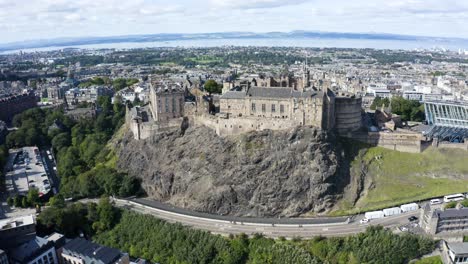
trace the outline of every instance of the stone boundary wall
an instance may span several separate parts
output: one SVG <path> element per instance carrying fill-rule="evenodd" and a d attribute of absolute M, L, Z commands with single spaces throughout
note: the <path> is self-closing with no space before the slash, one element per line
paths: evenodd
<path fill-rule="evenodd" d="M 363 133 L 355 133 L 344 135 L 344 137 L 349 138 L 372 145 L 403 152 L 415 153 L 419 153 L 422 151 L 421 144 L 422 139 L 422 135 L 418 134 L 395 132 L 391 133 L 381 132 L 365 132 Z"/>
<path fill-rule="evenodd" d="M 237 135 L 253 131 L 272 130 L 276 130 L 289 129 L 297 126 L 297 121 L 293 120 L 277 118 L 273 118 L 266 120 L 259 118 L 255 117 L 241 118 L 226 118 L 210 116 L 195 116 L 192 120 L 191 124 L 196 126 L 203 125 L 215 130 L 218 135 L 222 136 L 233 135 Z"/>
<path fill-rule="evenodd" d="M 134 139 L 139 140 L 145 139 L 155 134 L 168 130 L 168 129 L 181 126 L 183 118 L 177 118 L 164 122 L 141 122 L 141 120 L 133 119 L 132 114 L 127 109 L 125 120 L 125 125 L 133 132 Z"/>
<path fill-rule="evenodd" d="M 447 143 L 443 142 L 439 143 L 437 147 L 439 148 L 446 149 L 459 149 L 468 151 L 468 139 L 464 141 L 466 142 L 464 143 Z"/>

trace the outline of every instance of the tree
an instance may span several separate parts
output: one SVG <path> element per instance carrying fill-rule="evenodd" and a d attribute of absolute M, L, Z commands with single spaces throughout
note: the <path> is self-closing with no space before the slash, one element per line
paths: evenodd
<path fill-rule="evenodd" d="M 50 206 L 58 208 L 64 208 L 66 205 L 64 198 L 61 194 L 54 195 L 56 196 L 50 198 L 49 202 Z"/>
<path fill-rule="evenodd" d="M 468 199 L 466 199 L 462 201 L 461 204 L 462 206 L 468 208 Z"/>
<path fill-rule="evenodd" d="M 8 197 L 7 200 L 7 202 L 8 206 L 12 207 L 14 204 L 14 199 L 12 197 Z"/>
<path fill-rule="evenodd" d="M 28 200 L 27 198 L 23 196 L 21 199 L 21 207 L 26 208 L 30 206 L 29 202 L 28 204 Z"/>
<path fill-rule="evenodd" d="M 14 206 L 17 207 L 21 207 L 22 203 L 22 196 L 20 196 L 17 194 L 16 196 L 15 194 L 14 201 Z"/>
<path fill-rule="evenodd" d="M 447 203 L 445 206 L 446 209 L 455 208 L 456 208 L 457 204 L 457 203 L 456 201 L 452 201 L 452 202 Z"/>
<path fill-rule="evenodd" d="M 215 80 L 209 79 L 211 80 L 206 81 L 204 85 L 204 89 L 211 95 L 213 93 L 221 93 L 222 91 L 222 86 L 218 85 L 218 84 Z"/>
<path fill-rule="evenodd" d="M 34 188 L 30 188 L 30 191 L 29 189 L 26 199 L 27 197 L 27 202 L 30 206 L 34 206 L 38 204 L 39 204 L 39 193 L 38 189 Z"/>
<path fill-rule="evenodd" d="M 51 142 L 53 147 L 57 152 L 61 150 L 62 148 L 70 146 L 71 142 L 70 138 L 70 134 L 65 132 L 66 133 L 61 133 L 54 136 Z"/>
<path fill-rule="evenodd" d="M 93 225 L 93 229 L 95 229 L 98 233 L 106 230 L 110 230 L 111 227 L 115 224 L 116 220 L 116 213 L 108 197 L 102 197 L 99 201 L 99 203 L 97 207 L 97 211 L 99 216 L 99 221 L 94 223 Z"/>

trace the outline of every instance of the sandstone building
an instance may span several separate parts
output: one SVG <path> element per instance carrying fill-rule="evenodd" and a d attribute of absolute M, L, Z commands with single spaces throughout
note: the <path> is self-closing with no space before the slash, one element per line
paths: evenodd
<path fill-rule="evenodd" d="M 272 80 L 260 82 L 261 86 L 254 86 L 260 83 L 252 80 L 243 82 L 244 86 L 227 90 L 219 97 L 219 104 L 215 107 L 213 98 L 218 98 L 213 96 L 208 99 L 206 95 L 196 97 L 195 102 L 186 102 L 187 95 L 186 87 L 176 83 L 157 83 L 152 85 L 150 92 L 150 101 L 149 105 L 132 109 L 127 112 L 127 124 L 132 130 L 136 139 L 143 139 L 160 130 L 170 127 L 180 126 L 184 117 L 192 125 L 203 125 L 213 129 L 219 136 L 232 135 L 268 129 L 275 130 L 288 129 L 299 126 L 312 126 L 327 130 L 335 130 L 339 133 L 347 133 L 361 129 L 361 110 L 362 99 L 350 94 L 336 93 L 327 88 L 321 90 L 311 87 L 298 89 L 296 84 L 304 81 L 282 77 L 282 83 L 274 80 L 275 87 L 265 87 L 268 81 L 271 85 Z"/>
<path fill-rule="evenodd" d="M 150 107 L 152 115 L 155 121 L 161 122 L 168 121 L 171 119 L 183 117 L 184 115 L 185 93 L 181 86 L 175 83 L 167 85 L 160 85 L 152 86 L 150 90 Z"/>

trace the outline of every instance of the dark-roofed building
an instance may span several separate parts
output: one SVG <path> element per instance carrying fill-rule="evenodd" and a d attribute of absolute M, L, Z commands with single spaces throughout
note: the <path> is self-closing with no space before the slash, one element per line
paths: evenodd
<path fill-rule="evenodd" d="M 448 243 L 444 241 L 443 245 L 444 253 L 444 263 L 457 264 L 464 264 L 468 263 L 468 242 L 466 242 Z"/>
<path fill-rule="evenodd" d="M 1 249 L 0 250 L 0 264 L 9 264 L 8 259 L 6 252 Z"/>
<path fill-rule="evenodd" d="M 5 220 L 0 220 L 0 248 L 7 250 L 16 247 L 33 239 L 36 237 L 36 231 L 34 217 L 31 215 L 22 217 L 3 219 Z"/>
<path fill-rule="evenodd" d="M 18 114 L 26 110 L 37 106 L 38 99 L 32 91 L 31 93 L 0 98 L 0 119 L 6 122 L 10 122 L 13 119 L 14 115 Z"/>
<path fill-rule="evenodd" d="M 432 210 L 428 204 L 424 209 L 422 214 L 422 225 L 428 233 L 433 234 L 447 235 L 466 234 L 468 231 L 468 208 L 450 209 L 441 210 L 439 209 Z"/>
<path fill-rule="evenodd" d="M 59 264 L 53 242 L 43 238 L 35 236 L 35 238 L 11 250 L 9 254 L 11 264 Z"/>
<path fill-rule="evenodd" d="M 119 250 L 100 245 L 84 239 L 80 238 L 76 238 L 66 244 L 62 249 L 60 256 L 60 258 L 63 264 L 109 264 L 113 263 L 124 264 L 129 264 L 129 258 L 128 254 L 120 252 Z"/>

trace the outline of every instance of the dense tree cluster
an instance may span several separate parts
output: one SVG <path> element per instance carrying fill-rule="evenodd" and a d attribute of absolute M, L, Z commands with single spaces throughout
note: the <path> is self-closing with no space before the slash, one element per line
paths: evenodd
<path fill-rule="evenodd" d="M 139 82 L 139 80 L 134 78 L 128 78 L 130 79 L 123 78 L 119 78 L 112 80 L 110 78 L 106 77 L 95 77 L 91 79 L 86 81 L 79 84 L 80 87 L 89 87 L 95 85 L 103 85 L 112 86 L 115 91 L 118 91 L 130 86 Z"/>
<path fill-rule="evenodd" d="M 124 211 L 119 223 L 111 230 L 99 234 L 94 238 L 97 242 L 129 252 L 131 256 L 145 258 L 152 262 L 167 263 L 283 263 L 319 263 L 307 250 L 299 246 L 291 244 L 277 243 L 273 240 L 264 238 L 260 235 L 250 239 L 242 235 L 226 239 L 218 235 L 213 235 L 204 231 L 190 229 L 179 224 L 171 224 L 147 215 L 143 215 L 127 211 Z"/>
<path fill-rule="evenodd" d="M 392 113 L 400 115 L 403 121 L 412 121 L 421 122 L 425 119 L 424 110 L 424 105 L 417 101 L 404 99 L 403 97 L 399 96 L 393 97 L 391 100 L 387 98 L 381 98 L 377 96 L 374 100 L 369 109 L 375 110 L 380 108 L 383 106 L 387 107 L 391 107 Z"/>
<path fill-rule="evenodd" d="M 89 87 L 95 85 L 111 85 L 112 83 L 112 81 L 107 77 L 95 77 L 91 79 L 80 83 L 79 86 L 82 87 Z"/>
<path fill-rule="evenodd" d="M 57 65 L 66 65 L 73 63 L 80 62 L 82 66 L 90 66 L 105 63 L 123 63 L 133 65 L 166 65 L 168 64 L 184 66 L 188 68 L 192 68 L 198 65 L 205 65 L 209 67 L 228 67 L 230 63 L 242 64 L 246 65 L 251 64 L 278 65 L 291 65 L 298 61 L 303 61 L 305 56 L 292 53 L 286 48 L 277 47 L 266 50 L 262 49 L 246 49 L 233 52 L 227 52 L 222 48 L 200 48 L 195 50 L 189 49 L 179 49 L 175 50 L 163 49 L 136 49 L 132 50 L 115 52 L 107 56 L 95 55 L 73 56 L 55 61 Z M 324 64 L 332 62 L 330 56 L 308 57 L 309 64 Z M 163 69 L 157 73 L 164 74 L 169 72 Z"/>
<path fill-rule="evenodd" d="M 435 245 L 434 241 L 411 234 L 397 235 L 381 227 L 371 227 L 364 233 L 344 238 L 324 238 L 320 237 L 310 240 L 293 239 L 292 241 L 267 239 L 258 234 L 249 239 L 244 235 L 233 236 L 228 239 L 202 231 L 190 229 L 177 224 L 171 224 L 157 219 L 151 216 L 124 211 L 120 220 L 113 229 L 99 234 L 94 238 L 100 243 L 127 251 L 133 257 L 142 257 L 154 262 L 167 263 L 344 263 L 406 263 L 410 260 L 432 251 Z"/>
<path fill-rule="evenodd" d="M 94 203 L 75 203 L 68 205 L 65 202 L 62 195 L 57 195 L 49 201 L 50 206 L 42 212 L 37 219 L 38 229 L 41 233 L 49 233 L 52 231 L 57 231 L 62 233 L 69 238 L 75 237 L 80 234 L 85 234 L 88 238 L 95 234 L 111 229 L 118 220 L 120 211 L 112 206 L 108 198 L 101 198 L 98 204 Z"/>
<path fill-rule="evenodd" d="M 215 80 L 209 79 L 211 80 L 206 81 L 204 85 L 204 89 L 210 94 L 216 93 L 219 94 L 222 92 L 222 85 L 217 83 Z"/>
<path fill-rule="evenodd" d="M 134 78 L 127 79 L 123 78 L 118 78 L 112 81 L 112 83 L 113 87 L 115 91 L 119 91 L 123 89 L 139 82 L 139 80 Z"/>
<path fill-rule="evenodd" d="M 390 105 L 390 100 L 387 98 L 382 98 L 378 96 L 376 96 L 370 107 L 371 111 L 372 110 L 380 109 L 383 105 L 385 107 L 389 107 Z"/>
<path fill-rule="evenodd" d="M 35 188 L 31 188 L 25 196 L 17 194 L 15 196 L 11 196 L 7 198 L 7 204 L 10 206 L 20 207 L 22 208 L 37 207 L 41 205 L 42 204 L 40 200 L 39 193 L 39 191 Z"/>
<path fill-rule="evenodd" d="M 415 121 L 420 122 L 424 120 L 425 119 L 424 110 L 424 105 L 420 103 L 417 101 L 411 100 L 407 100 L 402 97 L 397 96 L 399 97 L 393 97 L 391 101 L 391 104 L 392 112 L 396 114 L 401 116 L 402 120 L 407 121 Z"/>
<path fill-rule="evenodd" d="M 125 106 L 118 102 L 112 105 L 109 97 L 99 97 L 97 101 L 99 112 L 95 119 L 82 119 L 75 121 L 66 116 L 62 110 L 43 110 L 38 108 L 28 110 L 14 118 L 13 123 L 19 129 L 7 135 L 7 143 L 8 147 L 39 146 L 52 146 L 57 158 L 58 174 L 61 178 L 60 192 L 67 197 L 97 197 L 103 194 L 122 196 L 132 195 L 140 189 L 137 180 L 115 170 L 114 166 L 107 166 L 107 161 L 113 158 L 114 153 L 105 146 L 114 133 L 124 123 Z"/>
<path fill-rule="evenodd" d="M 331 263 L 406 263 L 410 260 L 418 257 L 432 251 L 435 246 L 435 242 L 429 239 L 411 234 L 395 235 L 391 231 L 379 226 L 375 227 L 371 225 L 366 232 L 356 235 L 343 238 L 331 238 L 327 239 L 321 238 L 317 238 L 306 242 L 308 245 L 313 255 L 318 257 L 321 261 Z"/>

